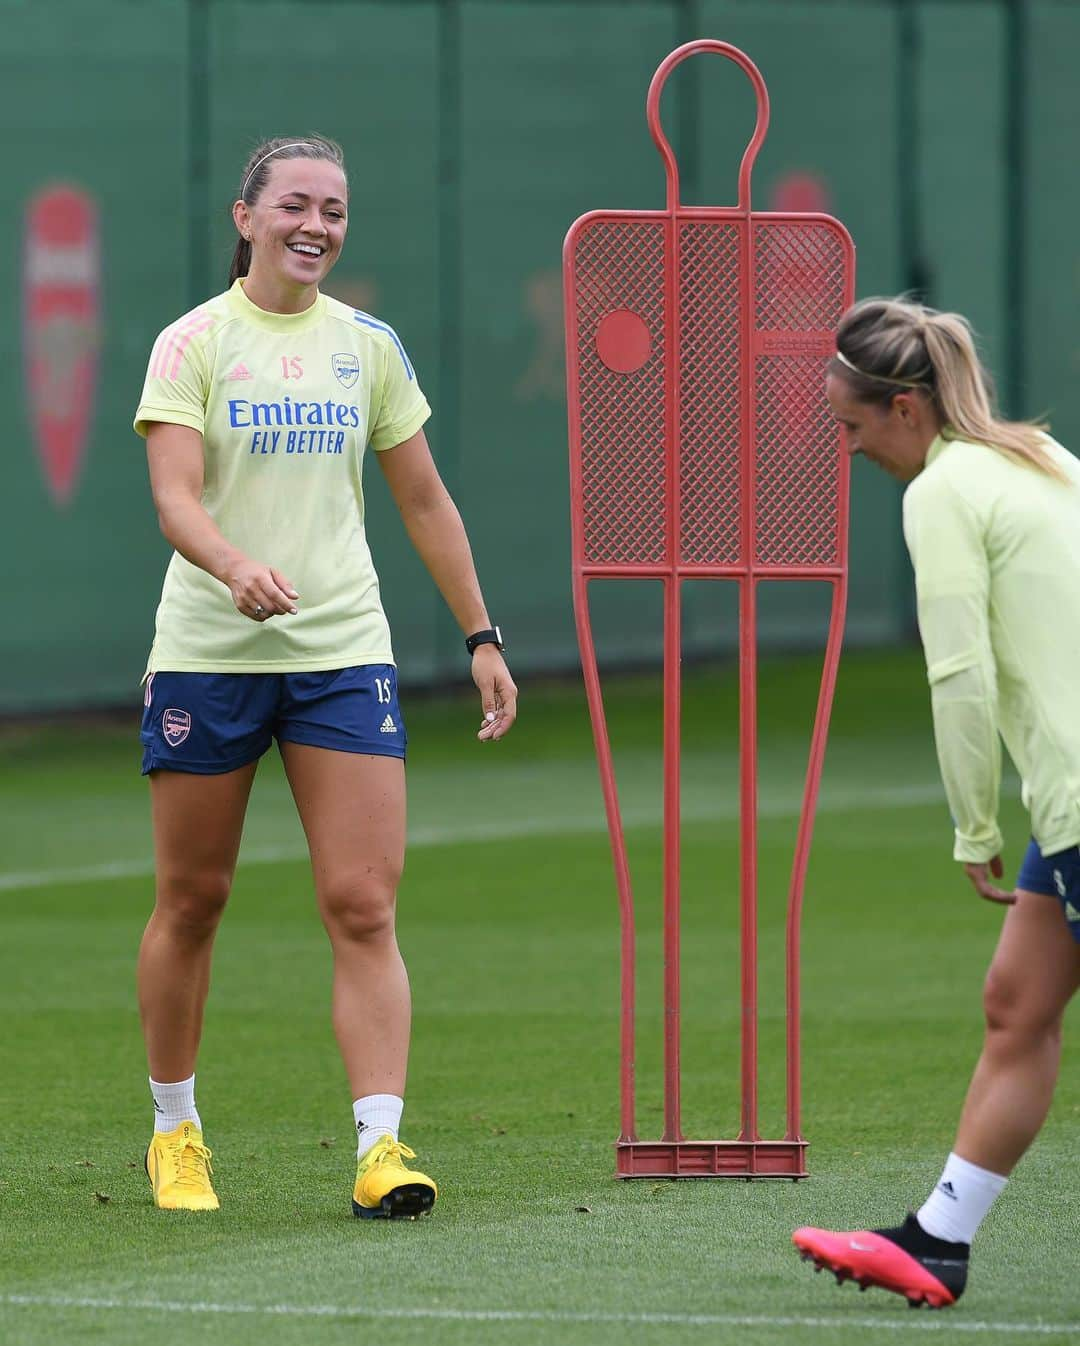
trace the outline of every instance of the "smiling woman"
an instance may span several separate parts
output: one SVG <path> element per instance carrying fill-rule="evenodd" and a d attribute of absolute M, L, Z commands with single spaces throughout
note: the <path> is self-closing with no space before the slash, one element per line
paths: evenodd
<path fill-rule="evenodd" d="M 248 799 L 258 760 L 276 738 L 310 849 L 317 901 L 333 950 L 333 1023 L 353 1096 L 358 1145 L 352 1212 L 362 1218 L 412 1218 L 433 1208 L 436 1183 L 404 1163 L 415 1155 L 398 1141 L 410 1030 L 410 988 L 395 936 L 396 889 L 405 857 L 405 737 L 389 630 L 364 530 L 363 457 L 371 445 L 412 540 L 461 627 L 482 702 L 481 742 L 503 738 L 515 719 L 516 692 L 480 590 L 462 522 L 435 469 L 422 427 L 431 413 L 404 346 L 389 325 L 324 295 L 319 288 L 341 253 L 347 231 L 348 189 L 341 148 L 320 136 L 280 138 L 257 147 L 244 169 L 232 214 L 239 235 L 227 290 L 164 329 L 154 347 L 134 427 L 146 437 L 152 489 L 163 533 L 175 549 L 166 577 L 145 682 L 142 770 L 150 779 L 157 870 L 156 901 L 140 950 L 137 982 L 156 1117 L 146 1165 L 159 1208 L 218 1209 L 193 1086 L 216 927 L 229 896 Z"/>
<path fill-rule="evenodd" d="M 311 287 L 319 285 L 341 253 L 347 226 L 347 187 L 342 150 L 336 143 L 317 136 L 303 141 L 271 140 L 258 147 L 245 167 L 240 195 L 232 210 L 239 237 L 229 277 L 230 286 L 244 276 L 246 295 L 260 307 L 271 311 L 300 312 L 313 302 Z"/>

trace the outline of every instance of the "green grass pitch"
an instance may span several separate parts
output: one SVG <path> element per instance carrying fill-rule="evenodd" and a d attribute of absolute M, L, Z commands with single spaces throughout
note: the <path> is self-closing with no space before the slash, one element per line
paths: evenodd
<path fill-rule="evenodd" d="M 5 1344 L 142 1343 L 168 1333 L 202 1343 L 337 1343 L 602 1344 L 1076 1342 L 1080 1329 L 1075 1254 L 1080 1223 L 1080 1076 L 1069 1044 L 1052 1118 L 979 1236 L 967 1297 L 950 1314 L 911 1313 L 899 1298 L 837 1286 L 800 1263 L 788 1240 L 795 1225 L 890 1222 L 923 1199 L 941 1168 L 980 1040 L 979 986 L 1002 917 L 974 896 L 949 858 L 949 822 L 936 773 L 923 671 L 915 653 L 848 656 L 841 675 L 808 884 L 804 933 L 805 1122 L 812 1176 L 807 1182 L 616 1182 L 611 1147 L 618 1126 L 617 925 L 614 884 L 587 716 L 577 687 L 525 686 L 520 726 L 504 744 L 476 745 L 473 698 L 405 702 L 410 729 L 410 853 L 400 899 L 400 935 L 414 987 L 415 1025 L 404 1133 L 442 1189 L 434 1217 L 411 1225 L 353 1220 L 351 1103 L 329 1028 L 329 952 L 311 900 L 302 842 L 276 758 L 267 757 L 256 785 L 235 892 L 219 938 L 198 1091 L 223 1207 L 216 1217 L 154 1211 L 141 1164 L 151 1113 L 133 992 L 134 954 L 151 899 L 147 803 L 133 731 L 98 725 L 9 726 L 0 736 L 0 1004 L 3 1010 L 0 1061 L 0 1338 Z M 733 1135 L 737 1129 L 738 1019 L 736 696 L 731 668 L 687 675 L 684 737 L 685 1127 L 693 1139 Z M 781 921 L 817 671 L 811 660 L 768 661 L 761 676 L 762 1117 L 766 1135 L 781 1130 Z M 641 923 L 640 1134 L 660 1133 L 659 694 L 656 680 L 621 680 L 609 703 Z M 1019 862 L 1026 829 L 1013 782 L 1004 809 L 1009 865 Z"/>

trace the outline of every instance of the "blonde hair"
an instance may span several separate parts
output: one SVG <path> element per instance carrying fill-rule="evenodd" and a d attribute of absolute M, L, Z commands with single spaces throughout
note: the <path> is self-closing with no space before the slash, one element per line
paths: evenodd
<path fill-rule="evenodd" d="M 1009 421 L 996 416 L 992 382 L 978 356 L 972 326 L 960 314 L 943 312 L 903 299 L 872 298 L 860 301 L 843 315 L 837 333 L 838 354 L 828 372 L 846 379 L 856 400 L 886 405 L 904 389 L 920 389 L 931 401 L 942 421 L 942 437 L 980 443 L 1061 481 L 1067 480 L 1045 443 L 1048 427 L 1042 423 Z"/>

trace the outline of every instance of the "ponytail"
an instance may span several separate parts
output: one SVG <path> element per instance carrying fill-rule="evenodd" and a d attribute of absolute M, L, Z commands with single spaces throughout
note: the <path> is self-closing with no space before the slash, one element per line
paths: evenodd
<path fill-rule="evenodd" d="M 935 373 L 937 399 L 949 437 L 985 444 L 1064 481 L 1064 476 L 1045 446 L 1046 425 L 1037 423 L 1007 421 L 996 416 L 989 381 L 978 358 L 970 325 L 959 314 L 937 313 L 927 319 L 924 336 L 927 351 Z"/>
<path fill-rule="evenodd" d="M 250 269 L 251 255 L 251 243 L 241 236 L 237 241 L 229 273 L 229 287 L 231 288 L 237 279 L 247 276 Z"/>
<path fill-rule="evenodd" d="M 940 312 L 905 300 L 865 299 L 849 310 L 841 320 L 837 335 L 838 354 L 829 371 L 848 380 L 856 400 L 888 405 L 904 389 L 919 389 L 929 398 L 942 421 L 942 437 L 980 443 L 1060 481 L 1068 480 L 1046 445 L 1047 427 L 1041 423 L 1008 421 L 997 416 L 994 406 L 992 383 L 978 356 L 971 326 L 960 314 Z"/>

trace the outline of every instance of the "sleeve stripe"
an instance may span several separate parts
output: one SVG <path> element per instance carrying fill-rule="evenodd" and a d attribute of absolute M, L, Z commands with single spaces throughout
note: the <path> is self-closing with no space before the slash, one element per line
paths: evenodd
<path fill-rule="evenodd" d="M 152 378 L 167 378 L 174 383 L 179 373 L 179 361 L 194 335 L 203 330 L 207 316 L 201 312 L 195 312 L 166 328 L 159 337 L 149 363 L 149 372 Z"/>
<path fill-rule="evenodd" d="M 394 343 L 402 360 L 410 381 L 414 380 L 414 372 L 402 344 L 395 331 L 388 325 L 359 310 L 354 310 L 354 317 L 356 321 L 373 329 L 384 333 L 390 337 Z"/>
<path fill-rule="evenodd" d="M 158 339 L 151 357 L 149 373 L 151 377 L 161 377 L 173 382 L 177 380 L 185 350 L 195 336 L 213 326 L 214 318 L 203 310 L 198 310 L 165 330 Z"/>

